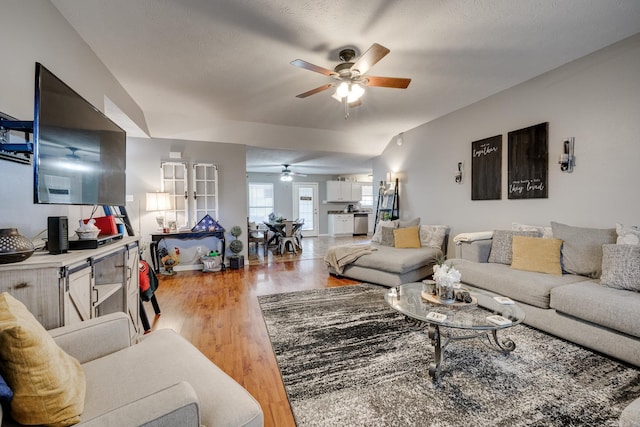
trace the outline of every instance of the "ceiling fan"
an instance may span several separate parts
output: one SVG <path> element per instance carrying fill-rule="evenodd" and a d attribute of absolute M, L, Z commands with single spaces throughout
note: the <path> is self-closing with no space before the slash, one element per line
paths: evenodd
<path fill-rule="evenodd" d="M 348 106 L 354 107 L 360 105 L 360 98 L 364 93 L 362 86 L 370 86 L 405 89 L 409 86 L 411 79 L 407 78 L 366 76 L 367 71 L 389 53 L 389 49 L 379 44 L 375 43 L 353 63 L 356 53 L 354 49 L 347 48 L 340 51 L 339 56 L 342 62 L 332 70 L 298 59 L 291 62 L 294 66 L 319 73 L 334 78 L 335 82 L 329 83 L 297 95 L 298 98 L 304 98 L 329 89 L 336 86 L 336 92 L 333 97 L 342 102 L 345 107 L 345 119 L 348 118 Z"/>
<path fill-rule="evenodd" d="M 298 176 L 305 177 L 308 175 L 292 172 L 289 168 L 290 164 L 283 164 L 284 167 L 281 172 L 281 177 L 279 178 L 283 181 L 292 181 L 292 177 L 294 176 Z"/>

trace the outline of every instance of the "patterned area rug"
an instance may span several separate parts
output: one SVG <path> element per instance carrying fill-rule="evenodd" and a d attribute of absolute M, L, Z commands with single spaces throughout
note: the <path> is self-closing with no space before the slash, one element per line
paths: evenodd
<path fill-rule="evenodd" d="M 260 296 L 259 300 L 297 426 L 617 426 L 620 413 L 629 403 L 640 395 L 640 371 L 521 324 L 509 329 L 504 335 L 512 338 L 518 347 L 512 354 L 504 355 L 491 349 L 487 340 L 477 339 L 454 342 L 447 347 L 444 360 L 448 370 L 437 383 L 428 377 L 428 366 L 433 357 L 433 348 L 426 333 L 405 321 L 404 317 L 387 306 L 383 299 L 385 287 L 362 285 Z"/>

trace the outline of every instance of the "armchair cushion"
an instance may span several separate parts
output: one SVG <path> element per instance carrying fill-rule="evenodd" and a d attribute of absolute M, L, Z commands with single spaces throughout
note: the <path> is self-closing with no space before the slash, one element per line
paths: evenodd
<path fill-rule="evenodd" d="M 50 330 L 48 332 L 65 352 L 74 357 L 82 364 L 108 355 L 130 346 L 131 342 L 128 315 L 122 312 L 117 312 L 78 323 Z"/>
<path fill-rule="evenodd" d="M 13 390 L 14 396 L 11 402 L 11 416 L 20 423 L 29 425 L 40 424 L 51 426 L 66 426 L 78 423 L 84 407 L 85 393 L 85 377 L 78 361 L 65 353 L 23 304 L 7 293 L 1 293 L 0 298 L 0 356 L 7 381 Z"/>
<path fill-rule="evenodd" d="M 150 405 L 154 403 L 154 397 L 147 401 L 146 396 L 156 396 L 159 390 L 164 390 L 182 381 L 188 382 L 195 392 L 199 403 L 200 424 L 208 426 L 263 426 L 263 415 L 259 405 L 243 388 L 182 337 L 170 329 L 161 329 L 145 335 L 141 342 L 105 357 L 83 364 L 87 383 L 87 392 L 83 422 L 107 416 L 117 408 L 121 408 L 133 402 L 137 405 Z M 160 399 L 156 404 L 162 405 L 166 414 L 172 413 L 175 403 L 167 402 L 160 404 Z M 165 425 L 158 423 L 152 425 Z"/>

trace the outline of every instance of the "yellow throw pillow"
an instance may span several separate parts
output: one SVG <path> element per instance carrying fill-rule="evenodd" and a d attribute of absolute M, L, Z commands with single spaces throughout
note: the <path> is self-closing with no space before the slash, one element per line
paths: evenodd
<path fill-rule="evenodd" d="M 4 368 L 3 374 L 14 394 L 11 404 L 11 415 L 19 423 L 29 425 L 65 426 L 77 424 L 84 409 L 86 385 L 83 371 L 78 361 L 64 352 L 24 305 L 7 293 L 1 293 L 0 298 L 0 361 Z"/>
<path fill-rule="evenodd" d="M 512 243 L 512 260 L 511 267 L 515 269 L 558 275 L 562 275 L 562 271 L 560 259 L 560 253 L 563 240 L 554 238 L 543 238 L 519 236 L 513 236 Z"/>
<path fill-rule="evenodd" d="M 419 232 L 419 226 L 413 226 L 411 227 L 401 228 L 393 230 L 395 245 L 396 248 L 420 248 L 421 246 Z"/>

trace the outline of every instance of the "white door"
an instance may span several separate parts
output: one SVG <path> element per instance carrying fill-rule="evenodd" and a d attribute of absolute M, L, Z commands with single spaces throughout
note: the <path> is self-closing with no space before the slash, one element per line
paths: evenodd
<path fill-rule="evenodd" d="M 318 220 L 318 183 L 294 183 L 293 188 L 293 213 L 294 219 L 300 218 L 304 220 L 304 225 L 302 229 L 302 233 L 304 237 L 314 236 L 318 236 L 319 231 Z"/>

